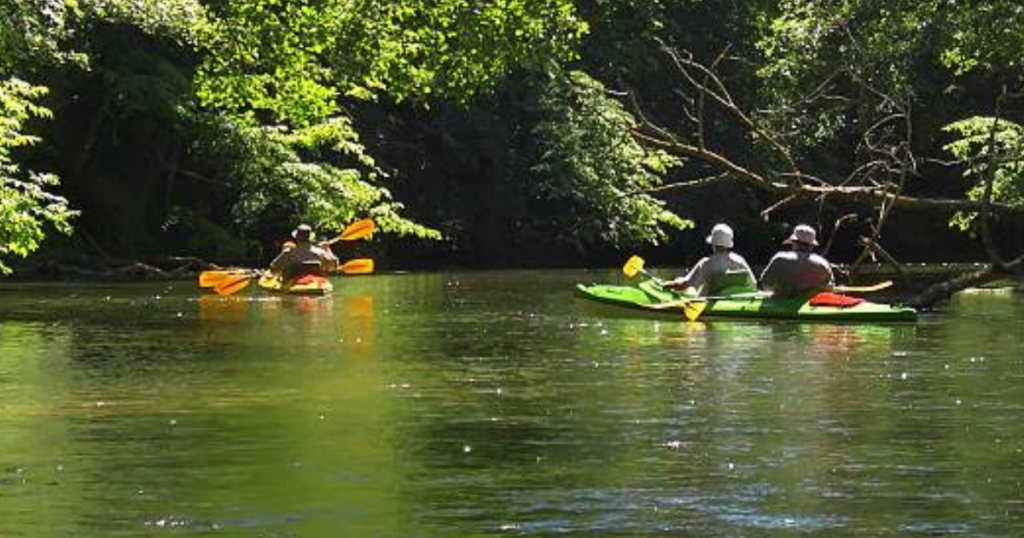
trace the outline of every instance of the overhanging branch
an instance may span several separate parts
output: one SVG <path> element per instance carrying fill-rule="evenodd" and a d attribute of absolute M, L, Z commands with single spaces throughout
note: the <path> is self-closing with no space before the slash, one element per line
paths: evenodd
<path fill-rule="evenodd" d="M 783 198 L 791 198 L 795 201 L 816 199 L 825 195 L 847 201 L 874 205 L 891 204 L 897 208 L 952 212 L 960 211 L 981 212 L 986 206 L 985 202 L 963 199 L 921 198 L 901 194 L 890 186 L 824 185 L 796 185 L 775 181 L 747 168 L 712 150 L 685 143 L 675 138 L 663 138 L 659 129 L 653 129 L 646 123 L 632 131 L 632 135 L 640 142 L 656 147 L 674 155 L 695 158 L 728 174 L 728 178 L 742 181 L 767 193 Z M 1024 207 L 1002 203 L 989 203 L 989 210 L 1000 214 L 1016 214 L 1024 212 Z M 699 181 L 664 185 L 658 189 L 663 192 L 678 189 L 700 187 L 706 184 Z"/>

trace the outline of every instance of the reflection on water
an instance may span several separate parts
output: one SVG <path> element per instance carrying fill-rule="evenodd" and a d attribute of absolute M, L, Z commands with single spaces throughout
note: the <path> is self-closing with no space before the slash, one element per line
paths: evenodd
<path fill-rule="evenodd" d="M 153 536 L 172 530 L 176 535 L 277 536 L 466 536 L 498 534 L 608 536 L 1019 536 L 1024 528 L 1024 425 L 1024 363 L 1019 326 L 1024 303 L 1018 295 L 964 295 L 941 314 L 927 315 L 917 324 L 874 325 L 739 321 L 688 322 L 593 312 L 569 297 L 572 283 L 614 278 L 577 272 L 484 272 L 374 277 L 339 281 L 332 297 L 201 296 L 188 284 L 0 286 L 0 536 Z"/>

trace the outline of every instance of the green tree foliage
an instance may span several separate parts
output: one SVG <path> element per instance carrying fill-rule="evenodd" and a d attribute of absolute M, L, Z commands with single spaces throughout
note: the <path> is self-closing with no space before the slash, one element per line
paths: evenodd
<path fill-rule="evenodd" d="M 1019 78 L 1024 66 L 1024 5 L 1015 0 L 987 0 L 979 2 L 961 3 L 942 2 L 938 13 L 945 18 L 939 22 L 943 37 L 939 53 L 944 64 L 959 74 L 976 73 L 994 73 Z"/>
<path fill-rule="evenodd" d="M 562 73 L 555 71 L 548 74 L 539 102 L 542 119 L 534 129 L 542 153 L 532 170 L 540 177 L 536 190 L 542 198 L 559 202 L 563 208 L 558 228 L 568 241 L 581 249 L 605 243 L 620 247 L 649 243 L 657 244 L 666 238 L 663 227 L 682 229 L 694 224 L 665 209 L 663 202 L 644 192 L 660 184 L 662 174 L 680 161 L 661 152 L 642 148 L 628 133 L 635 119 L 608 95 L 603 85 L 581 72 Z"/>
<path fill-rule="evenodd" d="M 388 190 L 372 182 L 381 174 L 371 157 L 364 152 L 348 119 L 341 117 L 296 130 L 262 126 L 243 119 L 207 114 L 194 120 L 203 125 L 201 138 L 196 139 L 191 150 L 194 156 L 218 165 L 212 172 L 239 190 L 233 213 L 242 226 L 253 226 L 264 221 L 277 219 L 289 222 L 295 218 L 328 230 L 338 230 L 362 216 L 372 215 L 385 231 L 431 239 L 440 239 L 439 233 L 400 216 L 401 204 L 393 200 Z"/>
<path fill-rule="evenodd" d="M 41 0 L 0 0 L 0 49 L 0 71 L 9 73 L 17 69 L 26 69 L 34 65 L 58 63 L 70 60 L 84 61 L 84 56 L 70 49 L 69 41 L 73 25 L 74 11 L 73 2 Z"/>
<path fill-rule="evenodd" d="M 988 117 L 973 117 L 948 125 L 945 130 L 958 136 L 956 140 L 944 146 L 964 167 L 964 177 L 972 186 L 967 194 L 971 200 L 982 201 L 986 191 L 985 182 L 992 177 L 991 201 L 1019 206 L 1024 205 L 1024 127 L 1010 121 Z M 951 220 L 950 225 L 964 231 L 973 229 L 977 213 L 958 212 Z"/>
<path fill-rule="evenodd" d="M 245 174 L 246 196 L 239 205 L 242 215 L 260 214 L 279 195 L 293 202 L 300 216 L 331 227 L 342 217 L 361 211 L 376 215 L 383 230 L 431 238 L 440 234 L 398 216 L 401 206 L 380 183 L 385 177 L 368 156 L 343 104 L 378 100 L 383 96 L 399 102 L 415 98 L 424 103 L 437 99 L 467 104 L 481 89 L 489 89 L 516 67 L 546 59 L 568 59 L 587 25 L 578 19 L 570 0 L 512 0 L 495 4 L 454 0 L 436 2 L 375 0 L 300 2 L 273 0 L 233 0 L 217 3 L 204 43 L 205 58 L 196 78 L 198 95 L 203 103 L 233 115 L 235 124 L 255 126 L 257 122 L 274 126 L 264 130 L 243 129 L 237 132 L 264 138 L 250 146 L 266 148 L 265 142 L 284 152 L 270 151 L 281 173 Z M 309 133 L 331 133 L 311 146 Z M 338 161 L 358 162 L 361 166 L 338 166 Z"/>
<path fill-rule="evenodd" d="M 912 92 L 918 62 L 927 61 L 937 1 L 927 0 L 843 0 L 835 2 L 816 2 L 808 0 L 783 0 L 781 13 L 773 19 L 761 43 L 766 60 L 759 72 L 764 81 L 763 91 L 772 113 L 768 118 L 780 132 L 795 133 L 793 141 L 806 148 L 864 131 L 880 119 L 893 113 L 896 102 Z"/>
<path fill-rule="evenodd" d="M 968 82 L 955 76 L 970 72 L 980 80 L 1019 78 L 1024 66 L 1024 9 L 1019 2 L 1008 0 L 986 0 L 975 2 L 952 2 L 944 0 L 842 0 L 824 3 L 811 0 L 782 0 L 780 14 L 774 18 L 760 44 L 766 59 L 759 71 L 764 81 L 764 93 L 775 119 L 785 120 L 779 131 L 799 133 L 807 146 L 870 129 L 874 123 L 892 113 L 897 101 L 921 103 L 927 106 L 939 105 L 945 92 L 956 91 L 956 85 Z"/>
<path fill-rule="evenodd" d="M 119 24 L 134 27 L 147 34 L 193 46 L 198 45 L 199 36 L 206 31 L 208 24 L 205 9 L 197 0 L 0 0 L 0 10 L 4 15 L 0 20 L 0 70 L 14 70 L 31 71 L 54 65 L 67 63 L 87 68 L 89 61 L 89 45 L 91 34 L 98 24 Z"/>
<path fill-rule="evenodd" d="M 208 53 L 197 78 L 198 92 L 204 103 L 240 113 L 257 111 L 269 114 L 271 121 L 305 125 L 338 115 L 342 97 L 371 100 L 384 93 L 399 101 L 412 96 L 440 95 L 457 100 L 468 100 L 478 89 L 490 87 L 513 68 L 536 59 L 573 57 L 573 47 L 588 27 L 577 17 L 571 0 L 509 0 L 501 2 L 384 0 L 331 0 L 309 1 L 267 0 L 228 0 L 216 3 L 212 25 L 203 42 Z"/>
<path fill-rule="evenodd" d="M 1008 0 L 957 2 L 942 0 L 842 0 L 834 2 L 783 0 L 781 14 L 775 18 L 761 43 L 767 61 L 761 68 L 769 120 L 800 149 L 824 153 L 822 176 L 834 183 L 847 180 L 847 173 L 889 158 L 892 163 L 876 168 L 895 177 L 912 166 L 914 174 L 953 179 L 947 171 L 930 164 L 928 157 L 939 155 L 942 128 L 961 137 L 944 147 L 966 166 L 964 176 L 975 182 L 990 172 L 995 173 L 994 202 L 1019 203 L 1019 177 L 1017 161 L 1002 162 L 1005 155 L 1020 155 L 1015 141 L 1019 132 L 1012 122 L 1001 120 L 997 129 L 985 114 L 990 113 L 1007 85 L 1016 89 L 1024 79 L 1024 5 Z M 985 142 L 994 128 L 998 166 L 993 172 L 985 156 L 990 149 Z M 974 216 L 958 213 L 950 222 L 955 229 L 969 229 Z M 984 190 L 976 185 L 966 193 L 976 201 Z M 1007 108 L 1006 117 L 1013 118 L 1023 111 Z M 934 181 L 930 184 L 915 188 L 943 190 Z M 885 177 L 868 177 L 873 181 L 886 181 Z"/>
<path fill-rule="evenodd" d="M 49 224 L 64 233 L 70 233 L 70 221 L 75 214 L 69 207 L 65 199 L 51 193 L 50 189 L 59 183 L 56 175 L 21 169 L 14 159 L 13 150 L 38 143 L 40 138 L 22 133 L 24 122 L 32 117 L 49 118 L 49 110 L 32 103 L 46 93 L 45 88 L 30 85 L 18 79 L 0 80 L 0 272 L 9 274 L 10 270 L 3 260 L 12 256 L 25 257 L 38 248 L 40 243 L 45 237 L 44 227 Z"/>

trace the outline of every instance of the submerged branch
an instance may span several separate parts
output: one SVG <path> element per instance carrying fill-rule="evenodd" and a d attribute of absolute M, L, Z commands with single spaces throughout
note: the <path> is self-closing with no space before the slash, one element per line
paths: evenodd
<path fill-rule="evenodd" d="M 916 308 L 929 308 L 944 300 L 948 299 L 956 292 L 1000 279 L 1013 276 L 1024 268 L 1024 256 L 1020 256 L 1011 261 L 1004 263 L 1000 266 L 995 264 L 990 264 L 979 270 L 931 286 L 918 295 L 911 298 L 907 304 Z"/>

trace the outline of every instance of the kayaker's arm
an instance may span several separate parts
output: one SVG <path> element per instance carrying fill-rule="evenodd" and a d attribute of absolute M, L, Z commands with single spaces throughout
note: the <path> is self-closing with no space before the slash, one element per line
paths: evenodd
<path fill-rule="evenodd" d="M 692 285 L 687 281 L 686 277 L 679 277 L 672 280 L 664 282 L 662 287 L 666 289 L 675 290 L 684 290 Z"/>
<path fill-rule="evenodd" d="M 686 288 L 690 287 L 689 283 L 680 277 L 664 283 L 663 288 L 665 289 L 677 291 L 686 289 Z"/>
<path fill-rule="evenodd" d="M 700 260 L 685 276 L 679 277 L 663 284 L 663 288 L 674 290 L 682 290 L 691 287 L 695 287 L 703 284 L 706 280 L 706 267 L 709 262 L 709 258 L 705 257 Z"/>
<path fill-rule="evenodd" d="M 320 259 L 322 271 L 328 274 L 337 271 L 339 260 L 330 247 L 330 242 L 320 242 L 317 254 Z"/>
<path fill-rule="evenodd" d="M 271 271 L 279 272 L 283 271 L 286 264 L 287 266 L 287 261 L 290 256 L 291 249 L 287 249 L 279 253 L 270 264 Z"/>

